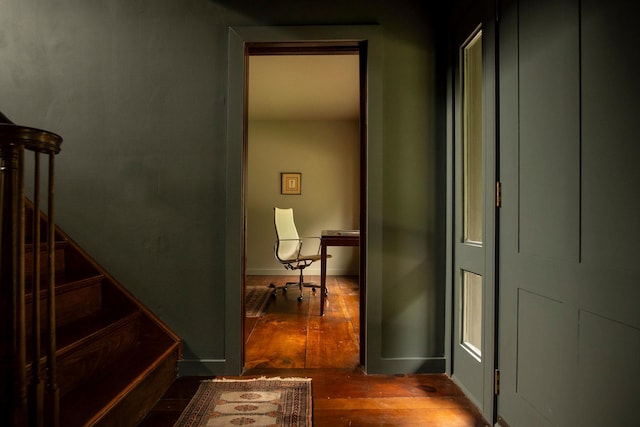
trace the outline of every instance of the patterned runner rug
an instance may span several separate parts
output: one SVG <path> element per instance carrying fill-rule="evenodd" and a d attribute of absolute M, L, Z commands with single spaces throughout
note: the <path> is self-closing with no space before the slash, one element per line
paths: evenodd
<path fill-rule="evenodd" d="M 222 379 L 206 380 L 201 383 L 196 393 L 174 426 L 175 427 L 232 426 L 275 426 L 312 427 L 312 402 L 311 379 L 303 378 L 263 378 L 243 380 Z"/>
<path fill-rule="evenodd" d="M 272 289 L 265 286 L 247 286 L 245 290 L 245 317 L 261 317 L 265 312 L 271 295 L 273 291 Z"/>

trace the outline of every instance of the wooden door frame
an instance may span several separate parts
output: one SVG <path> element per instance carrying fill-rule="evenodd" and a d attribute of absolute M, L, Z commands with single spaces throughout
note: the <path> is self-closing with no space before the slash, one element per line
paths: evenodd
<path fill-rule="evenodd" d="M 244 368 L 243 300 L 245 268 L 245 216 L 247 125 L 247 58 L 252 49 L 264 49 L 271 54 L 322 51 L 333 53 L 347 50 L 360 53 L 360 108 L 361 112 L 360 125 L 361 130 L 360 153 L 360 249 L 359 272 L 361 284 L 360 303 L 360 363 L 366 370 L 369 351 L 369 316 L 379 317 L 378 309 L 367 310 L 367 307 L 378 307 L 371 302 L 380 300 L 379 284 L 372 289 L 370 277 L 376 283 L 380 280 L 381 232 L 381 206 L 380 202 L 382 149 L 381 138 L 381 99 L 380 35 L 378 26 L 334 26 L 320 27 L 311 26 L 307 27 L 238 27 L 229 29 L 229 74 L 242 70 L 241 78 L 228 76 L 227 117 L 227 151 L 226 216 L 225 307 L 225 371 L 231 373 L 241 373 Z M 375 51 L 370 50 L 370 39 L 375 39 Z M 372 92 L 376 98 L 374 104 L 370 98 Z M 374 349 L 380 345 L 374 340 Z M 372 151 L 371 138 L 375 141 Z M 373 80 L 370 73 L 375 73 Z M 371 62 L 376 64 L 372 69 Z"/>
<path fill-rule="evenodd" d="M 367 142 L 366 123 L 366 107 L 367 103 L 366 82 L 366 45 L 358 41 L 326 42 L 259 42 L 245 43 L 245 74 L 244 78 L 245 90 L 243 153 L 243 199 L 247 193 L 248 177 L 248 162 L 247 158 L 248 148 L 248 84 L 250 69 L 246 66 L 249 56 L 306 55 L 339 55 L 344 54 L 359 55 L 359 101 L 360 111 L 359 126 L 360 130 L 359 149 L 359 175 L 360 181 L 359 228 L 364 229 L 363 224 L 366 224 L 366 175 Z M 359 352 L 360 364 L 364 366 L 364 356 L 363 345 L 365 341 L 366 283 L 366 231 L 360 235 L 359 254 L 360 317 L 360 347 Z M 246 254 L 246 203 L 244 203 L 242 243 L 243 254 Z M 243 294 L 242 301 L 244 306 L 244 296 L 246 273 L 245 257 L 243 255 L 243 281 L 242 286 Z M 244 343 L 246 342 L 245 329 L 242 328 L 243 335 L 241 356 L 244 364 Z"/>

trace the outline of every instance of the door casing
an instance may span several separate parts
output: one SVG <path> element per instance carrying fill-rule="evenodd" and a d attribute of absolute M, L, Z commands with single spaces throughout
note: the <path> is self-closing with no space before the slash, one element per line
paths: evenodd
<path fill-rule="evenodd" d="M 329 42 L 314 41 L 310 42 L 283 43 L 277 42 L 261 42 L 247 43 L 245 51 L 245 64 L 249 62 L 247 57 L 255 55 L 325 55 L 356 54 L 359 58 L 359 68 L 360 118 L 359 122 L 360 132 L 360 185 L 359 222 L 361 230 L 366 222 L 366 162 L 367 148 L 366 117 L 367 96 L 366 85 L 366 45 L 357 41 Z M 360 302 L 359 318 L 360 324 L 360 364 L 364 366 L 364 358 L 363 343 L 365 342 L 366 318 L 365 312 L 366 290 L 366 233 L 361 233 L 360 243 L 359 270 Z M 243 149 L 243 176 L 244 180 L 243 195 L 247 193 L 247 182 L 248 164 L 247 160 L 248 146 L 248 120 L 247 115 L 248 107 L 245 106 Z M 242 284 L 243 294 L 242 301 L 244 301 L 245 280 L 246 276 L 245 272 L 246 230 L 246 212 L 243 212 L 243 234 L 242 238 L 243 258 L 243 267 Z M 250 70 L 245 66 L 245 88 L 248 82 Z M 243 336 L 242 357 L 244 362 L 245 328 L 242 328 Z M 245 105 L 249 103 L 245 91 Z"/>
<path fill-rule="evenodd" d="M 229 33 L 229 57 L 227 105 L 226 202 L 225 271 L 225 324 L 225 373 L 238 374 L 242 372 L 244 359 L 243 344 L 244 232 L 244 198 L 246 139 L 246 60 L 249 46 L 259 44 L 282 48 L 301 46 L 309 48 L 360 48 L 361 70 L 366 70 L 365 77 L 361 76 L 361 93 L 366 93 L 366 98 L 361 96 L 361 132 L 366 142 L 361 144 L 361 187 L 360 280 L 366 283 L 365 292 L 361 292 L 361 343 L 360 356 L 363 367 L 367 370 L 371 360 L 379 357 L 380 352 L 379 333 L 370 334 L 370 318 L 380 319 L 379 302 L 381 298 L 382 213 L 382 38 L 379 26 L 359 26 L 252 27 L 231 27 Z"/>

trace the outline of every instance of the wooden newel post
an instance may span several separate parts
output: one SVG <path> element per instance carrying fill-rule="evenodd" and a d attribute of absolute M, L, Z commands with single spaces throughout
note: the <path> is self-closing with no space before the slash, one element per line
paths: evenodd
<path fill-rule="evenodd" d="M 21 250 L 20 237 L 21 211 L 18 196 L 20 192 L 20 162 L 22 146 L 11 144 L 1 144 L 0 149 L 0 213 L 1 217 L 0 238 L 0 312 L 2 329 L 0 347 L 0 377 L 2 381 L 2 390 L 0 396 L 0 409 L 1 425 L 18 425 L 25 420 L 27 399 L 26 382 L 26 360 L 25 335 L 24 274 L 20 268 L 23 263 L 24 254 Z"/>
<path fill-rule="evenodd" d="M 0 112 L 0 369 L 0 425 L 16 427 L 30 426 L 41 427 L 45 421 L 56 427 L 58 423 L 58 390 L 56 382 L 55 351 L 55 258 L 55 225 L 53 221 L 53 156 L 60 152 L 61 137 L 51 132 L 15 125 Z M 49 154 L 48 213 L 49 219 L 48 223 L 46 284 L 48 296 L 45 325 L 48 339 L 46 357 L 46 382 L 48 395 L 45 403 L 45 390 L 41 375 L 43 371 L 40 360 L 43 355 L 41 351 L 40 258 L 40 154 Z M 34 152 L 34 206 L 32 232 L 34 259 L 32 282 L 31 326 L 27 335 L 27 326 L 25 278 L 25 192 L 24 176 L 25 150 Z M 27 336 L 31 338 L 30 381 L 27 380 Z"/>

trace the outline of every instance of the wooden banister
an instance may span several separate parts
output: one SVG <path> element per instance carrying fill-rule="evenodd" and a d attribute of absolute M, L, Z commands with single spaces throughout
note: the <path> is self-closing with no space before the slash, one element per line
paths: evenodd
<path fill-rule="evenodd" d="M 14 427 L 31 426 L 58 425 L 59 399 L 56 381 L 55 348 L 55 264 L 54 185 L 54 156 L 59 153 L 62 138 L 54 133 L 38 129 L 16 125 L 0 112 L 0 317 L 0 424 Z M 25 258 L 26 231 L 25 216 L 25 151 L 33 153 L 33 222 L 30 226 L 34 260 L 32 278 L 31 342 L 27 345 L 26 321 Z M 45 279 L 41 281 L 40 262 L 41 240 L 40 219 L 41 195 L 40 186 L 41 176 L 40 171 L 42 154 L 48 156 L 49 171 L 47 182 L 47 266 Z M 41 283 L 47 287 L 46 338 L 46 366 L 41 366 L 41 320 L 40 293 Z M 27 367 L 30 362 L 30 379 L 27 379 Z M 31 349 L 28 360 L 27 348 Z"/>

